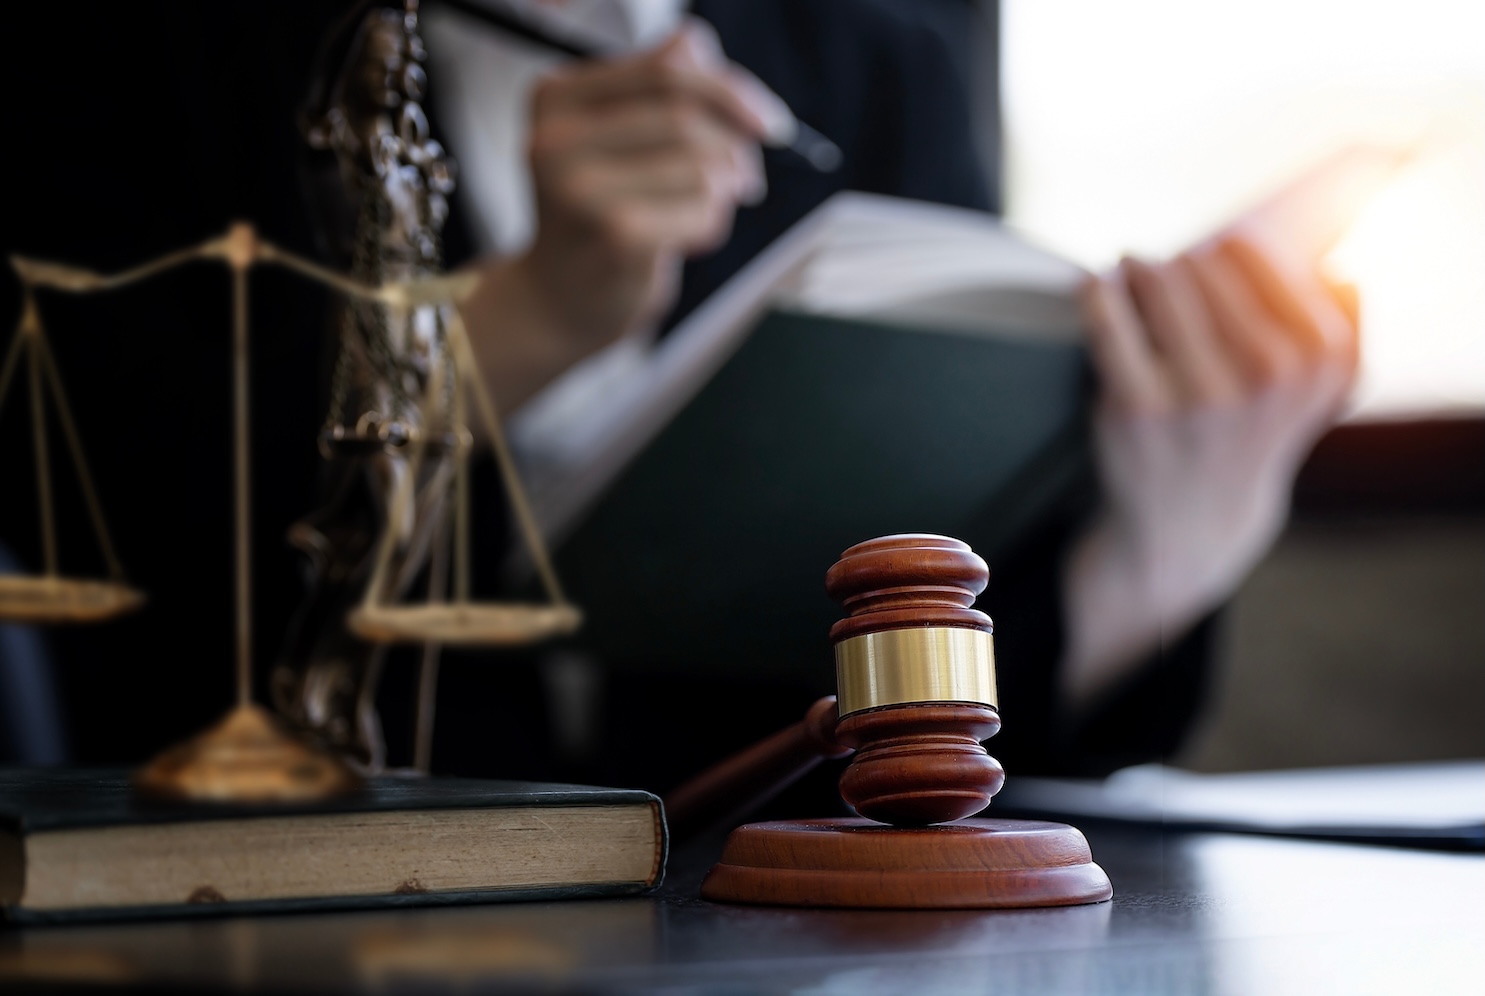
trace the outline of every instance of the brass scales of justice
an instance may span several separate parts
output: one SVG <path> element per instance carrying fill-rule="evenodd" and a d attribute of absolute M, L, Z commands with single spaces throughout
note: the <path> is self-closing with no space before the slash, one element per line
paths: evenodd
<path fill-rule="evenodd" d="M 368 287 L 260 240 L 250 225 L 238 222 L 224 235 L 112 276 L 64 265 L 15 257 L 11 261 L 22 286 L 22 315 L 0 371 L 0 407 L 24 358 L 30 379 L 30 411 L 44 555 L 44 574 L 0 576 L 0 620 L 48 624 L 101 622 L 141 608 L 146 596 L 128 584 L 114 548 L 36 299 L 39 288 L 83 295 L 113 290 L 194 261 L 211 260 L 225 263 L 233 274 L 232 362 L 236 593 L 236 705 L 215 727 L 159 756 L 135 775 L 139 790 L 157 795 L 242 802 L 315 798 L 352 789 L 360 779 L 338 758 L 287 732 L 252 700 L 251 507 L 248 418 L 248 273 L 257 264 L 276 264 L 356 299 L 374 302 L 395 314 L 426 307 L 436 310 L 445 346 L 426 381 L 420 429 L 406 431 L 407 469 L 393 485 L 387 526 L 378 541 L 371 581 L 346 623 L 352 633 L 370 642 L 500 646 L 523 644 L 575 631 L 582 614 L 565 599 L 515 468 L 492 397 L 480 378 L 456 304 L 474 290 L 479 278 L 462 274 Z M 475 444 L 465 414 L 471 394 L 512 504 L 514 515 L 547 597 L 547 604 L 476 601 L 471 597 L 468 558 L 470 524 L 469 461 Z M 425 604 L 397 604 L 388 598 L 388 570 L 399 542 L 397 524 L 406 522 L 429 438 L 440 430 L 454 441 L 453 599 L 443 599 L 444 585 L 430 580 Z M 106 580 L 64 576 L 58 563 L 45 409 L 45 389 L 49 388 L 110 576 Z"/>
<path fill-rule="evenodd" d="M 480 375 L 456 304 L 476 290 L 479 276 L 443 271 L 441 233 L 456 166 L 432 135 L 422 105 L 426 80 L 417 0 L 400 6 L 359 8 L 329 38 L 299 125 L 333 178 L 321 196 L 346 199 L 355 224 L 349 276 L 280 249 L 240 221 L 222 235 L 113 275 L 20 257 L 10 260 L 21 284 L 21 319 L 0 371 L 0 410 L 22 359 L 27 363 L 44 573 L 0 578 L 0 619 L 53 625 L 100 622 L 142 607 L 146 596 L 129 585 L 112 541 L 38 306 L 38 290 L 90 295 L 120 288 L 200 260 L 225 264 L 232 274 L 232 342 L 237 704 L 215 728 L 159 756 L 135 778 L 140 790 L 165 796 L 242 802 L 313 799 L 354 788 L 361 775 L 385 768 L 373 699 L 381 656 L 389 644 L 420 644 L 413 769 L 428 772 L 440 647 L 446 645 L 514 646 L 574 632 L 582 616 L 563 594 L 507 445 L 496 405 Z M 332 565 L 343 579 L 329 584 L 321 567 L 309 598 L 320 600 L 325 630 L 271 675 L 274 700 L 287 725 L 254 703 L 252 694 L 251 495 L 249 457 L 248 274 L 257 265 L 280 266 L 342 295 L 338 356 L 320 449 L 330 466 L 351 466 L 373 482 L 370 499 L 382 524 L 354 549 L 339 548 L 314 519 L 346 512 L 332 502 L 293 527 L 291 542 Z M 476 444 L 467 412 L 472 397 L 482 438 L 493 451 L 519 532 L 546 597 L 546 603 L 477 602 L 470 593 L 470 460 Z M 67 577 L 58 564 L 45 402 L 49 390 L 109 575 L 104 579 Z M 406 605 L 399 600 L 418 576 L 426 576 L 426 602 Z M 323 689 L 350 684 L 352 693 L 330 701 Z M 354 674 L 325 675 L 350 658 Z"/>

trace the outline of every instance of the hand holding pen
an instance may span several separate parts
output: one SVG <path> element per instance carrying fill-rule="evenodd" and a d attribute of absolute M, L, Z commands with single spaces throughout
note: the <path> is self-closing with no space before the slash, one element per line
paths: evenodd
<path fill-rule="evenodd" d="M 692 20 L 660 47 L 640 55 L 571 62 L 540 82 L 532 101 L 529 150 L 538 221 L 536 242 L 529 254 L 529 265 L 576 336 L 604 342 L 653 320 L 670 303 L 684 256 L 712 250 L 727 240 L 737 206 L 759 202 L 766 192 L 760 145 L 796 139 L 799 127 L 781 100 L 744 70 L 726 61 L 708 27 Z"/>
<path fill-rule="evenodd" d="M 786 162 L 825 173 L 835 172 L 843 163 L 842 150 L 825 135 L 794 117 L 790 109 L 749 72 L 726 61 L 712 29 L 706 22 L 690 17 L 678 35 L 690 35 L 688 43 L 705 68 L 718 71 L 732 78 L 734 85 L 754 96 L 767 122 L 767 132 L 760 137 L 761 145 L 784 153 Z M 454 9 L 505 34 L 550 51 L 582 60 L 612 60 L 634 55 L 633 50 L 600 45 L 552 30 L 540 17 L 518 15 L 519 5 L 514 8 L 479 0 L 442 0 L 443 5 Z"/>
<path fill-rule="evenodd" d="M 709 26 L 693 19 L 659 47 L 644 53 L 575 60 L 559 67 L 538 83 L 530 105 L 528 152 L 537 219 L 534 244 L 518 258 L 483 261 L 486 277 L 476 295 L 462 307 L 486 375 L 507 404 L 516 404 L 534 388 L 577 361 L 628 334 L 650 329 L 675 298 L 684 258 L 716 248 L 728 239 L 737 207 L 759 202 L 766 193 L 761 148 L 787 145 L 795 162 L 817 169 L 839 159 L 839 149 L 800 126 L 785 104 L 753 76 L 725 59 Z"/>

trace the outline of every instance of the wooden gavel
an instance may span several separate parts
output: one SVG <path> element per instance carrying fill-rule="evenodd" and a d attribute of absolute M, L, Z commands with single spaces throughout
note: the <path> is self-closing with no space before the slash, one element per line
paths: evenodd
<path fill-rule="evenodd" d="M 944 536 L 903 533 L 851 546 L 827 574 L 826 589 L 849 613 L 831 628 L 839 695 L 815 702 L 802 721 L 725 762 L 673 793 L 665 802 L 673 831 L 682 835 L 772 792 L 826 757 L 856 752 L 840 781 L 840 794 L 860 817 L 776 821 L 744 825 L 730 832 L 719 860 L 701 883 L 701 898 L 717 902 L 856 908 L 936 909 L 1059 906 L 1108 900 L 1113 889 L 1078 829 L 1060 823 L 968 818 L 986 807 L 1005 780 L 1002 768 L 980 744 L 999 730 L 991 620 L 971 606 L 990 578 L 986 563 L 964 543 Z"/>
<path fill-rule="evenodd" d="M 856 753 L 840 781 L 841 797 L 865 818 L 896 826 L 923 826 L 961 819 L 983 810 L 1004 782 L 1004 771 L 980 744 L 999 730 L 990 617 L 971 607 L 990 579 L 987 564 L 960 540 L 925 534 L 901 534 L 871 540 L 849 548 L 826 575 L 826 590 L 849 614 L 832 627 L 838 694 L 814 702 L 802 720 L 718 764 L 665 797 L 665 807 L 673 835 L 680 838 L 748 810 L 790 784 L 823 759 Z"/>

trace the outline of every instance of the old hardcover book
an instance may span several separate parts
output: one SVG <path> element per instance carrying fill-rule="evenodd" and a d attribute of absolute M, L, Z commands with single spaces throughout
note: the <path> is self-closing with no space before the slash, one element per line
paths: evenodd
<path fill-rule="evenodd" d="M 660 801 L 644 791 L 540 783 L 449 779 L 377 778 L 360 794 L 316 805 L 266 808 L 155 803 L 134 795 L 123 770 L 0 770 L 0 906 L 10 920 L 38 920 L 237 911 L 461 903 L 635 894 L 656 887 L 663 875 L 668 840 Z"/>

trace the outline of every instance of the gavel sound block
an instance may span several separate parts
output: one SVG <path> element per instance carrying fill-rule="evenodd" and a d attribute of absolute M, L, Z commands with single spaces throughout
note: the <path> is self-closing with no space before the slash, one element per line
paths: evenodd
<path fill-rule="evenodd" d="M 986 563 L 959 540 L 926 534 L 906 534 L 873 539 L 848 549 L 827 574 L 827 590 L 849 613 L 832 628 L 839 691 L 833 741 L 822 736 L 824 711 L 818 703 L 802 726 L 822 755 L 856 749 L 840 783 L 841 796 L 864 818 L 753 823 L 732 831 L 721 859 L 702 883 L 702 897 L 714 901 L 773 905 L 869 908 L 993 908 L 1073 905 L 1108 900 L 1113 890 L 1079 830 L 1060 823 L 966 818 L 984 809 L 1004 782 L 1004 771 L 980 744 L 999 730 L 990 618 L 971 606 L 990 578 Z"/>

